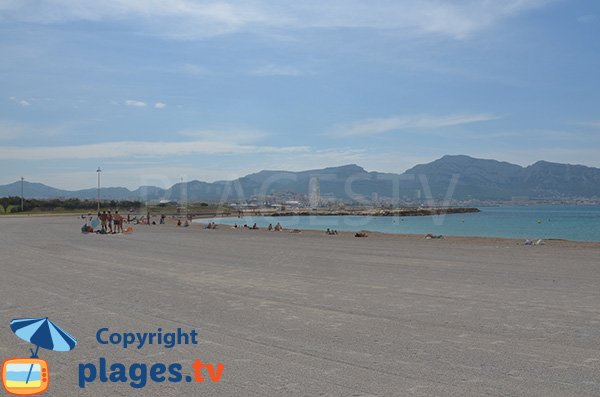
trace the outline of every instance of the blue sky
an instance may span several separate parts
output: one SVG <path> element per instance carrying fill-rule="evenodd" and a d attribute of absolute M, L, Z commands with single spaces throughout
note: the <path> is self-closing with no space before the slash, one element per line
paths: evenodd
<path fill-rule="evenodd" d="M 525 165 L 542 160 L 600 166 L 600 2 L 577 0 L 476 0 L 286 1 L 104 0 L 2 0 L 0 8 L 0 185 L 20 178 L 68 189 L 95 187 L 97 166 L 103 168 L 103 185 L 135 187 L 146 184 L 169 186 L 182 178 L 210 181 L 234 178 L 264 169 L 299 170 L 356 163 L 370 170 L 397 172 L 451 153 L 498 159 Z"/>

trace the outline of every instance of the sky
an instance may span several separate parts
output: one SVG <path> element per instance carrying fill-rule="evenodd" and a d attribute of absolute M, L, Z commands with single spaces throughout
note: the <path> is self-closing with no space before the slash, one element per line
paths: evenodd
<path fill-rule="evenodd" d="M 525 166 L 542 160 L 600 167 L 600 2 L 585 0 L 328 0 L 280 1 L 254 0 L 226 1 L 181 0 L 0 0 L 0 185 L 21 179 L 67 189 L 95 187 L 98 166 L 102 169 L 102 186 L 169 186 L 183 179 L 209 181 L 232 179 L 265 169 L 295 171 L 355 163 L 370 171 L 400 173 L 417 164 L 429 162 L 449 153 L 508 161 Z"/>

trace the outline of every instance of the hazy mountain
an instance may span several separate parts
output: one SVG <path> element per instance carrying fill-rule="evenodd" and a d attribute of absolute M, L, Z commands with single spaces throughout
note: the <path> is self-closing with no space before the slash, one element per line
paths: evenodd
<path fill-rule="evenodd" d="M 535 198 L 599 197 L 600 197 L 600 169 L 578 165 L 563 164 L 540 161 L 527 167 L 523 167 L 505 162 L 477 159 L 471 157 L 459 155 L 460 156 L 445 156 L 428 164 L 418 165 L 404 173 L 420 176 L 425 175 L 435 196 L 443 196 L 448 188 L 453 175 L 458 175 L 458 180 L 453 197 L 459 199 L 469 198 L 484 199 L 509 199 L 516 196 Z"/>
<path fill-rule="evenodd" d="M 523 183 L 531 188 L 531 196 L 570 196 L 574 195 L 586 197 L 595 196 L 600 196 L 600 169 L 578 165 L 554 163 L 543 161 L 539 161 L 534 164 L 525 168 L 522 173 L 523 177 Z"/>
<path fill-rule="evenodd" d="M 600 169 L 578 165 L 561 164 L 541 161 L 526 167 L 499 161 L 478 159 L 462 155 L 443 157 L 430 163 L 417 165 L 402 174 L 369 172 L 355 164 L 298 172 L 267 170 L 247 175 L 232 181 L 220 181 L 212 183 L 197 181 L 176 184 L 167 189 L 150 186 L 143 186 L 133 191 L 120 187 L 101 188 L 101 199 L 138 199 L 150 201 L 167 200 L 211 201 L 218 200 L 230 201 L 278 193 L 307 194 L 311 178 L 317 178 L 321 196 L 352 200 L 370 199 L 374 193 L 380 198 L 397 197 L 409 199 L 433 197 L 442 198 L 449 194 L 455 199 L 482 199 L 505 200 L 517 196 L 540 198 L 600 197 Z M 60 190 L 38 183 L 24 182 L 25 197 L 33 198 L 75 197 L 94 200 L 98 194 L 95 188 L 73 191 Z M 0 196 L 19 196 L 21 187 L 20 181 L 0 187 Z"/>
<path fill-rule="evenodd" d="M 71 193 L 71 192 L 50 187 L 41 183 L 33 183 L 25 181 L 23 183 L 23 190 L 27 197 L 32 198 L 41 198 L 64 197 Z M 21 180 L 10 184 L 0 186 L 0 196 L 4 197 L 7 196 L 21 196 Z"/>
<path fill-rule="evenodd" d="M 427 164 L 418 165 L 406 171 L 405 175 L 414 175 L 417 183 L 412 186 L 418 188 L 428 183 L 434 196 L 445 196 L 451 185 L 452 179 L 458 177 L 453 197 L 458 198 L 497 199 L 509 199 L 514 196 L 522 196 L 527 195 L 527 189 L 523 182 L 523 168 L 519 165 L 493 160 L 476 159 L 468 156 L 460 155 L 456 156 L 446 156 Z M 426 177 L 426 182 L 422 179 Z"/>
<path fill-rule="evenodd" d="M 97 189 L 93 188 L 74 191 L 63 190 L 54 188 L 40 183 L 33 183 L 24 181 L 23 186 L 24 196 L 27 198 L 36 199 L 59 198 L 97 199 Z M 108 187 L 101 189 L 101 197 L 104 199 L 138 199 L 137 190 L 133 192 L 123 187 Z M 19 181 L 6 185 L 0 185 L 0 197 L 9 196 L 21 196 L 21 182 Z"/>

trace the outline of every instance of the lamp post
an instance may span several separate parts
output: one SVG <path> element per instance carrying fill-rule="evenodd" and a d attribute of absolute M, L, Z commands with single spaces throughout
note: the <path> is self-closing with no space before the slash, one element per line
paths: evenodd
<path fill-rule="evenodd" d="M 185 178 L 181 177 L 181 197 L 182 205 L 185 209 L 185 211 L 186 221 L 188 218 L 188 189 L 187 181 L 184 185 L 184 179 Z"/>
<path fill-rule="evenodd" d="M 24 192 L 23 194 L 24 188 L 24 177 L 21 177 L 21 212 L 25 211 L 24 210 Z"/>
<path fill-rule="evenodd" d="M 188 192 L 189 194 L 188 187 L 188 183 L 190 182 L 186 182 L 185 187 L 186 194 L 185 198 L 186 200 L 185 204 L 186 210 L 186 219 L 190 218 L 189 217 L 189 199 Z"/>
<path fill-rule="evenodd" d="M 101 170 L 99 166 L 96 172 L 97 172 L 98 177 L 97 198 L 97 207 L 99 213 L 100 211 L 100 176 Z"/>

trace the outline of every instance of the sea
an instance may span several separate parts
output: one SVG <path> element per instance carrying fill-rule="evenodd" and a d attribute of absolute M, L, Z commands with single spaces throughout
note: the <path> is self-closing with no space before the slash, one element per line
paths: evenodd
<path fill-rule="evenodd" d="M 334 229 L 340 231 L 371 231 L 400 234 L 429 234 L 451 236 L 477 236 L 525 239 L 562 239 L 566 240 L 600 242 L 600 206 L 568 205 L 538 205 L 536 206 L 513 206 L 479 207 L 482 212 L 465 214 L 451 214 L 435 216 L 380 217 L 374 216 L 299 216 L 277 217 L 262 216 L 219 218 L 196 220 L 204 224 L 211 221 L 222 224 L 252 226 L 255 222 L 260 228 L 279 222 L 285 228 L 319 230 Z"/>

